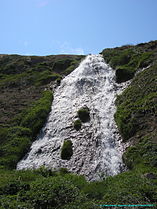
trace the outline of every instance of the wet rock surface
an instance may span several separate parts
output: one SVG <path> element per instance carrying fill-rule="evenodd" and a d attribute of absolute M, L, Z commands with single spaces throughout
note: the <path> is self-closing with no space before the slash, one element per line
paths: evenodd
<path fill-rule="evenodd" d="M 32 145 L 30 151 L 25 158 L 18 163 L 17 169 L 22 169 L 37 168 L 43 165 L 50 168 L 57 169 L 63 167 L 71 171 L 85 176 L 89 180 L 97 180 L 109 175 L 115 175 L 121 172 L 124 168 L 122 160 L 122 155 L 126 145 L 121 142 L 122 141 L 117 129 L 114 119 L 114 114 L 116 110 L 115 103 L 116 96 L 123 91 L 127 84 L 116 84 L 115 79 L 115 71 L 107 65 L 101 55 L 88 55 L 78 68 L 77 68 L 70 74 L 62 80 L 60 85 L 56 88 L 51 112 L 46 123 L 36 141 Z M 73 121 L 77 119 L 77 111 L 84 106 L 88 106 L 90 113 L 90 119 L 87 123 L 82 123 L 80 130 L 74 130 Z M 65 140 L 72 140 L 73 154 L 69 160 L 61 160 L 61 148 Z"/>

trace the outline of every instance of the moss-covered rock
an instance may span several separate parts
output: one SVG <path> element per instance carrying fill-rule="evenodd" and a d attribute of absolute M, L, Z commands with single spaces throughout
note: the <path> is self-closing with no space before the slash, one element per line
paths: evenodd
<path fill-rule="evenodd" d="M 61 158 L 64 160 L 70 160 L 71 156 L 73 155 L 72 142 L 71 140 L 65 140 L 62 147 L 61 152 Z"/>
<path fill-rule="evenodd" d="M 90 112 L 88 107 L 83 107 L 79 109 L 77 114 L 78 114 L 79 119 L 83 122 L 84 122 L 84 123 L 89 121 L 90 119 Z"/>
<path fill-rule="evenodd" d="M 81 121 L 82 120 L 77 119 L 79 120 L 75 120 L 74 123 L 74 127 L 77 131 L 81 129 L 81 124 L 82 126 Z"/>

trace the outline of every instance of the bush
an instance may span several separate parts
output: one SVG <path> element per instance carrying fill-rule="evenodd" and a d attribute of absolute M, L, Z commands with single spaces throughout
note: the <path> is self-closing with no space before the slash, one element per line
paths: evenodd
<path fill-rule="evenodd" d="M 154 61 L 152 60 L 156 57 L 153 55 L 153 51 L 146 51 L 145 45 L 141 51 L 141 49 L 138 45 L 136 46 L 124 46 L 116 48 L 110 49 L 106 49 L 102 51 L 102 53 L 106 62 L 110 64 L 112 68 L 116 69 L 116 81 L 119 83 L 124 82 L 133 78 L 135 73 L 139 68 L 143 68 L 146 67 Z"/>
<path fill-rule="evenodd" d="M 73 155 L 72 144 L 71 140 L 65 140 L 61 150 L 61 158 L 64 160 L 70 160 L 71 156 Z"/>
<path fill-rule="evenodd" d="M 88 107 L 82 107 L 82 108 L 78 110 L 78 116 L 82 122 L 88 122 L 90 119 L 90 112 Z"/>
<path fill-rule="evenodd" d="M 111 61 L 111 65 L 114 69 L 116 66 L 126 65 L 125 64 L 129 63 L 130 60 L 132 55 L 132 50 L 128 49 L 130 50 L 125 50 L 121 52 L 117 53 L 119 54 L 115 56 L 113 57 L 112 57 Z"/>
<path fill-rule="evenodd" d="M 63 176 L 59 176 L 57 177 L 50 177 L 47 179 L 40 179 L 36 181 L 31 184 L 31 189 L 24 194 L 19 195 L 21 196 L 18 198 L 22 200 L 26 200 L 28 203 L 32 203 L 34 209 L 35 208 L 39 208 L 43 209 L 48 208 L 62 208 L 62 207 L 67 205 L 68 204 L 73 204 L 73 202 L 78 201 L 85 201 L 86 199 L 82 192 L 74 185 L 72 181 Z"/>
<path fill-rule="evenodd" d="M 0 148 L 0 157 L 1 155 L 0 161 L 0 165 L 3 165 L 8 167 L 13 168 L 15 167 L 17 162 L 20 160 L 23 155 L 25 155 L 29 148 L 31 143 L 31 130 L 27 128 L 18 126 L 10 128 L 9 129 L 8 127 L 6 136 L 7 140 Z"/>
<path fill-rule="evenodd" d="M 22 120 L 20 125 L 31 129 L 32 131 L 32 135 L 35 136 L 37 135 L 43 126 L 46 121 L 47 116 L 51 109 L 51 105 L 53 97 L 52 92 L 48 91 L 45 91 L 43 94 L 42 98 L 37 101 L 31 108 L 27 109 L 25 113 L 24 112 Z"/>
<path fill-rule="evenodd" d="M 125 153 L 123 154 L 123 158 L 124 162 L 130 170 L 131 169 L 140 167 L 140 165 L 157 167 L 157 160 L 156 156 L 157 148 L 157 144 L 153 142 L 152 141 L 152 140 L 157 133 L 153 133 L 153 131 L 150 135 L 149 133 L 148 136 L 146 136 L 140 139 L 140 142 L 137 144 L 128 148 L 127 149 Z"/>
<path fill-rule="evenodd" d="M 51 108 L 52 96 L 52 92 L 48 91 L 45 91 L 42 98 L 35 102 L 33 106 L 25 111 L 19 119 L 20 126 L 14 126 L 10 128 L 1 128 L 0 131 L 2 134 L 1 138 L 0 136 L 0 141 L 2 144 L 0 148 L 0 165 L 5 166 L 8 168 L 15 168 L 18 161 L 28 152 L 29 148 L 31 145 L 31 143 L 45 123 L 47 116 Z"/>
<path fill-rule="evenodd" d="M 36 174 L 40 174 L 42 176 L 48 178 L 46 177 L 55 176 L 56 175 L 56 171 L 52 171 L 52 170 L 43 166 L 41 166 L 41 167 L 37 169 L 34 171 Z"/>
<path fill-rule="evenodd" d="M 60 172 L 56 172 L 56 175 L 52 177 L 53 176 L 45 175 L 46 168 L 41 168 L 44 169 L 44 177 L 37 171 L 12 171 L 6 171 L 2 170 L 0 173 L 0 208 L 14 209 L 19 208 L 24 209 L 38 209 L 36 208 L 44 209 L 49 208 L 49 209 L 53 208 L 58 209 L 75 209 L 79 208 L 84 209 L 89 209 L 93 208 L 93 203 L 88 200 L 86 196 L 82 190 L 82 187 L 87 184 L 86 180 L 82 176 L 78 176 L 73 174 L 68 174 L 67 171 Z"/>
<path fill-rule="evenodd" d="M 115 115 L 115 119 L 121 134 L 122 134 L 124 140 L 128 140 L 131 137 L 135 136 L 135 134 L 139 131 L 143 130 L 143 133 L 146 133 L 146 129 L 149 129 L 148 130 L 154 126 L 153 120 L 155 119 L 155 115 L 157 110 L 156 100 L 157 96 L 157 88 L 155 82 L 156 77 L 157 79 L 157 73 L 156 69 L 157 67 L 156 65 L 152 67 L 151 67 L 144 71 L 138 74 L 137 75 L 132 82 L 132 83 L 122 94 L 117 97 L 116 103 L 117 107 L 117 111 Z"/>
<path fill-rule="evenodd" d="M 133 78 L 134 76 L 134 72 L 130 70 L 128 69 L 130 68 L 118 68 L 116 71 L 116 82 L 119 83 L 127 81 Z"/>
<path fill-rule="evenodd" d="M 59 77 L 60 79 L 60 75 L 56 73 L 53 73 L 49 71 L 44 71 L 42 72 L 37 74 L 36 72 L 36 75 L 37 77 L 35 81 L 35 85 L 40 86 L 40 85 L 44 85 L 50 83 L 52 81 L 54 81 L 58 79 Z"/>
<path fill-rule="evenodd" d="M 81 124 L 82 126 L 81 121 L 82 120 L 77 119 L 79 120 L 74 121 L 74 127 L 77 131 L 81 129 Z"/>

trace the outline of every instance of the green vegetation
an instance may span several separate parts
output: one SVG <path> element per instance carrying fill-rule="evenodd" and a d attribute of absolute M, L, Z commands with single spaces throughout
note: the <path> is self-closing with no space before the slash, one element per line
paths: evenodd
<path fill-rule="evenodd" d="M 59 84 L 63 76 L 66 75 L 70 66 L 72 71 L 79 63 L 84 56 L 67 55 L 49 56 L 44 57 L 30 56 L 8 55 L 1 55 L 0 60 L 0 107 L 0 165 L 4 167 L 11 168 L 15 168 L 17 163 L 26 153 L 29 149 L 31 144 L 34 140 L 42 127 L 46 121 L 47 116 L 51 109 L 51 105 L 53 97 L 52 92 L 48 89 L 51 89 L 51 84 L 55 81 Z"/>
<path fill-rule="evenodd" d="M 87 198 L 87 195 L 80 189 L 87 183 L 83 177 L 70 174 L 64 174 L 60 172 L 55 172 L 43 168 L 35 171 L 10 171 L 10 172 L 2 170 L 0 173 L 0 208 L 15 209 L 19 208 L 24 209 L 38 209 L 36 208 L 44 209 L 48 208 L 60 209 L 72 209 L 76 208 L 89 209 L 93 208 L 94 204 L 91 200 Z M 48 175 L 44 176 L 46 172 Z M 44 169 L 44 175 L 42 174 Z"/>
<path fill-rule="evenodd" d="M 70 159 L 73 154 L 72 144 L 71 140 L 65 140 L 61 150 L 61 158 L 64 160 L 70 160 Z"/>
<path fill-rule="evenodd" d="M 69 68 L 71 68 L 70 72 L 77 67 L 84 56 L 74 55 L 69 55 L 45 56 L 38 57 L 40 56 L 30 56 L 8 55 L 1 55 L 0 58 L 0 103 L 0 126 L 11 127 L 12 119 L 29 107 L 30 107 L 32 103 L 41 98 L 44 89 L 48 89 L 51 88 L 51 84 L 56 81 L 59 85 L 60 81 L 63 77 L 69 73 Z"/>
<path fill-rule="evenodd" d="M 156 139 L 157 133 L 155 132 L 148 134 L 140 139 L 139 143 L 135 144 L 135 145 L 128 148 L 126 153 L 123 156 L 124 161 L 128 168 L 133 169 L 137 169 L 142 166 L 141 165 L 146 167 L 149 166 L 157 168 L 157 158 L 156 154 L 157 150 L 157 143 L 153 140 Z"/>
<path fill-rule="evenodd" d="M 131 169 L 135 169 L 138 171 L 140 167 L 149 168 L 149 172 L 153 171 L 153 167 L 157 167 L 156 155 L 157 151 L 157 137 L 156 139 L 157 133 L 156 117 L 157 111 L 157 87 L 156 83 L 157 77 L 157 65 L 154 60 L 153 65 L 142 72 L 136 75 L 131 84 L 123 93 L 122 95 L 119 95 L 116 101 L 117 111 L 115 115 L 115 119 L 119 129 L 124 141 L 129 141 L 133 145 L 127 149 L 123 156 L 124 161 L 127 166 Z"/>
<path fill-rule="evenodd" d="M 37 135 L 44 124 L 46 120 L 48 113 L 50 112 L 52 99 L 52 92 L 46 90 L 43 94 L 42 98 L 37 101 L 30 107 L 21 113 L 14 121 L 14 125 L 10 128 L 1 128 L 0 131 L 2 134 L 0 137 L 0 145 L 1 143 L 0 152 L 0 165 L 9 168 L 15 168 L 18 161 L 25 155 L 29 148 L 32 142 Z"/>
<path fill-rule="evenodd" d="M 74 127 L 77 131 L 81 129 L 81 124 L 82 126 L 81 121 L 82 120 L 77 119 L 79 120 L 75 120 L 74 123 Z"/>
<path fill-rule="evenodd" d="M 33 171 L 13 171 L 15 170 L 9 171 L 1 170 L 0 175 L 0 208 L 14 209 L 18 208 L 25 209 L 34 209 L 39 208 L 43 209 L 47 208 L 58 209 L 62 208 L 71 209 L 92 209 L 101 208 L 97 205 L 104 204 L 145 204 L 156 203 L 157 199 L 157 171 L 155 168 L 150 176 L 149 168 L 141 168 L 137 170 L 124 172 L 114 177 L 109 177 L 99 182 L 87 182 L 84 177 L 75 175 L 70 173 L 53 171 L 43 167 Z"/>
<path fill-rule="evenodd" d="M 116 81 L 119 83 L 132 79 L 134 77 L 135 73 L 138 69 L 146 67 L 150 65 L 155 59 L 156 61 L 156 47 L 157 41 L 153 41 L 146 44 L 133 46 L 134 45 L 129 45 L 121 47 L 119 47 L 111 49 L 106 49 L 102 51 L 102 53 L 106 62 L 110 64 L 113 69 L 116 69 Z M 153 47 L 153 51 L 152 49 Z"/>
<path fill-rule="evenodd" d="M 78 116 L 83 123 L 84 121 L 84 123 L 89 121 L 90 119 L 90 112 L 88 107 L 81 107 L 83 108 L 79 109 L 77 115 L 78 113 Z"/>
<path fill-rule="evenodd" d="M 156 83 L 157 75 L 157 65 L 154 65 L 148 69 L 138 74 L 134 80 L 133 81 L 130 87 L 125 90 L 122 95 L 118 96 L 116 103 L 117 105 L 117 111 L 115 115 L 115 118 L 120 131 L 125 141 L 139 132 L 145 133 L 146 129 L 153 128 L 155 129 L 155 120 L 157 109 L 157 87 Z"/>
<path fill-rule="evenodd" d="M 21 117 L 21 121 L 20 125 L 31 129 L 33 137 L 34 136 L 36 136 L 39 132 L 42 127 L 46 121 L 47 116 L 51 109 L 52 97 L 52 92 L 48 91 L 45 91 L 42 98 L 40 99 L 32 105 L 33 106 L 24 111 Z"/>
<path fill-rule="evenodd" d="M 17 162 L 25 155 L 36 136 L 43 125 L 50 110 L 51 103 L 53 96 L 51 92 L 43 90 L 51 88 L 49 83 L 55 81 L 59 84 L 62 77 L 73 70 L 83 57 L 66 55 L 41 57 L 26 57 L 15 55 L 10 56 L 6 55 L 0 57 L 0 126 L 0 209 L 52 209 L 98 209 L 100 204 L 157 204 L 157 125 L 156 121 L 157 109 L 157 87 L 156 83 L 157 77 L 157 41 L 151 42 L 134 46 L 125 46 L 117 48 L 104 50 L 103 53 L 106 61 L 112 65 L 116 70 L 117 83 L 133 78 L 132 83 L 122 94 L 118 96 L 116 103 L 117 107 L 117 111 L 115 115 L 115 119 L 121 134 L 124 142 L 130 142 L 131 146 L 126 151 L 123 156 L 124 161 L 129 170 L 113 177 L 108 177 L 99 182 L 87 182 L 84 177 L 72 174 L 62 167 L 59 171 L 53 171 L 42 167 L 36 170 L 18 171 L 11 169 L 15 167 Z M 61 150 L 61 158 L 69 160 L 73 153 L 71 140 L 65 140 Z M 82 108 L 78 112 L 79 122 L 74 122 L 75 128 L 79 127 L 80 123 L 90 120 L 89 108 Z M 152 65 L 142 72 L 133 77 L 137 69 L 149 66 Z"/>

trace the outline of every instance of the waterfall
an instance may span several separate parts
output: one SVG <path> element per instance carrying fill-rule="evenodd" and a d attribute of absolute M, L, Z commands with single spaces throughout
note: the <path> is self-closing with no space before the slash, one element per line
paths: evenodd
<path fill-rule="evenodd" d="M 89 180 L 98 180 L 109 175 L 115 175 L 121 172 L 124 168 L 122 160 L 122 155 L 125 147 L 118 132 L 114 119 L 114 114 L 116 110 L 115 104 L 116 96 L 124 90 L 126 84 L 117 84 L 115 81 L 115 71 L 105 63 L 102 55 L 88 55 L 72 73 L 67 76 L 62 80 L 61 85 L 57 87 L 54 93 L 54 99 L 48 119 L 37 139 L 32 145 L 28 154 L 17 164 L 17 169 L 33 169 L 38 168 L 43 165 L 52 169 L 67 168 L 69 171 L 83 175 Z M 84 106 L 88 107 L 90 111 L 90 119 L 87 123 L 82 123 L 81 129 L 78 131 L 73 128 L 73 123 L 77 118 L 77 111 Z M 61 159 L 61 149 L 65 140 L 71 140 L 72 142 L 73 154 L 70 160 L 65 160 Z"/>

